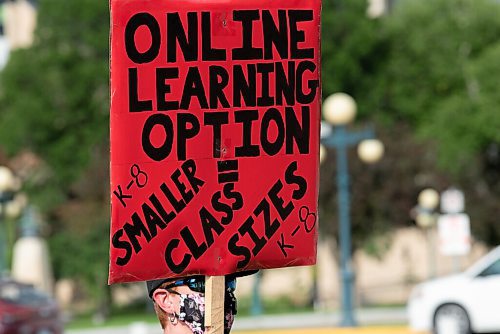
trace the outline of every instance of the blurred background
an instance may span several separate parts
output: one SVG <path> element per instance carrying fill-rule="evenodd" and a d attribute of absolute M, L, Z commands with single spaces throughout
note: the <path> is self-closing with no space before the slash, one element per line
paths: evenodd
<path fill-rule="evenodd" d="M 397 325 L 399 333 L 407 330 L 409 322 L 406 306 L 415 286 L 423 281 L 461 272 L 500 243 L 500 123 L 498 83 L 500 76 L 500 2 L 493 0 L 324 0 L 322 18 L 322 77 L 324 104 L 323 142 L 321 172 L 318 265 L 310 267 L 269 270 L 239 280 L 239 330 L 259 330 L 257 322 L 244 320 L 275 315 L 273 328 L 284 327 L 290 313 L 306 327 Z M 57 300 L 59 315 L 67 331 L 106 326 L 131 326 L 138 333 L 145 329 L 137 324 L 157 322 L 143 284 L 107 285 L 109 238 L 109 2 L 100 0 L 4 0 L 0 2 L 0 264 L 1 284 L 29 284 L 46 300 Z M 336 112 L 352 114 L 339 121 L 333 116 Z M 376 139 L 368 142 L 356 149 L 363 139 Z M 330 95 L 341 92 L 349 95 Z"/>

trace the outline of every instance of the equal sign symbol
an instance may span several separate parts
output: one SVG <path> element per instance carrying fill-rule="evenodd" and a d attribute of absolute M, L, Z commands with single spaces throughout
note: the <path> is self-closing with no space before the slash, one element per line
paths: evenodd
<path fill-rule="evenodd" d="M 220 184 L 236 182 L 239 180 L 238 165 L 238 160 L 225 160 L 221 161 L 218 161 L 218 183 Z"/>

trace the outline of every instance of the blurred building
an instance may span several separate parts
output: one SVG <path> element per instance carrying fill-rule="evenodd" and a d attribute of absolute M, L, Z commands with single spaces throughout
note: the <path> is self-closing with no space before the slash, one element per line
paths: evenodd
<path fill-rule="evenodd" d="M 23 210 L 23 214 L 20 220 L 21 232 L 21 237 L 15 242 L 12 257 L 12 268 L 11 275 L 15 280 L 23 283 L 30 284 L 49 295 L 53 294 L 54 279 L 47 242 L 41 237 L 40 233 L 43 222 L 40 212 L 34 206 L 29 206 Z"/>
<path fill-rule="evenodd" d="M 361 250 L 356 251 L 353 258 L 353 263 L 356 275 L 356 305 L 367 307 L 378 305 L 400 305 L 405 304 L 414 285 L 429 278 L 429 257 L 425 234 L 415 226 L 396 230 L 388 236 L 387 248 L 376 257 Z M 311 267 L 294 267 L 268 270 L 264 273 L 260 290 L 263 297 L 267 299 L 276 299 L 283 296 L 291 297 L 291 303 L 303 304 L 310 296 L 315 278 L 317 285 L 318 299 L 315 306 L 320 309 L 338 309 L 341 295 L 339 282 L 340 278 L 337 259 L 333 254 L 337 251 L 333 240 L 320 240 L 318 244 L 318 253 L 316 275 Z M 454 268 L 456 259 L 441 254 L 435 249 L 431 250 L 435 254 L 436 268 L 436 273 L 438 277 L 454 273 L 456 269 L 463 270 L 489 251 L 481 242 L 474 242 L 471 252 L 466 256 L 459 257 L 459 268 Z M 237 293 L 241 297 L 248 299 L 251 295 L 255 275 L 239 279 Z"/>
<path fill-rule="evenodd" d="M 384 242 L 385 246 L 378 256 L 371 255 L 362 250 L 356 251 L 353 258 L 353 264 L 356 277 L 355 288 L 356 307 L 392 306 L 403 305 L 407 302 L 413 286 L 429 278 L 429 250 L 434 254 L 436 267 L 436 277 L 446 276 L 467 268 L 489 250 L 480 242 L 474 242 L 470 254 L 457 258 L 443 255 L 436 249 L 428 249 L 425 233 L 416 226 L 394 230 Z M 334 240 L 320 238 L 318 245 L 317 267 L 308 266 L 264 270 L 259 289 L 263 303 L 278 301 L 298 306 L 310 305 L 314 289 L 316 290 L 315 310 L 333 310 L 339 308 L 341 295 L 340 276 L 337 258 L 334 254 L 338 252 Z M 117 285 L 113 287 L 113 300 L 117 305 L 124 306 L 133 301 L 145 298 L 146 290 L 143 283 Z M 239 278 L 236 293 L 242 305 L 251 303 L 256 275 Z M 69 282 L 60 282 L 57 290 L 64 290 L 69 299 L 73 298 L 74 288 L 68 289 Z M 60 305 L 70 305 L 70 302 L 62 303 Z"/>
<path fill-rule="evenodd" d="M 4 67 L 8 60 L 8 55 L 12 49 L 28 47 L 33 43 L 34 30 L 36 25 L 36 0 L 0 0 L 0 70 Z"/>

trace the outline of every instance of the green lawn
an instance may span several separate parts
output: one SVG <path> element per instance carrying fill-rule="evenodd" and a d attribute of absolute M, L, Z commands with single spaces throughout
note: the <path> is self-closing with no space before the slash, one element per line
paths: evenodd
<path fill-rule="evenodd" d="M 67 323 L 65 327 L 67 329 L 80 329 L 96 327 L 104 327 L 121 326 L 125 326 L 135 322 L 158 323 L 155 313 L 148 313 L 140 312 L 134 313 L 128 312 L 124 314 L 115 314 L 105 321 L 100 323 L 93 321 L 93 317 L 90 315 L 85 315 L 79 316 Z"/>
<path fill-rule="evenodd" d="M 66 325 L 66 329 L 80 329 L 96 327 L 126 326 L 134 322 L 159 323 L 153 310 L 146 311 L 147 308 L 145 304 L 138 304 L 125 309 L 113 309 L 110 318 L 103 322 L 94 322 L 92 314 L 77 315 Z M 263 314 L 280 314 L 306 312 L 313 312 L 310 306 L 296 304 L 289 298 L 284 296 L 273 299 L 266 299 L 262 301 L 262 308 Z M 238 316 L 243 317 L 250 316 L 251 312 L 251 298 L 238 298 Z"/>

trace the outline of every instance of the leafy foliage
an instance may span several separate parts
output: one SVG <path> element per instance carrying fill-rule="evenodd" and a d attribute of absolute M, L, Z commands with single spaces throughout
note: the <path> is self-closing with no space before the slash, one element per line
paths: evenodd
<path fill-rule="evenodd" d="M 430 185 L 441 191 L 453 182 L 466 191 L 467 210 L 471 215 L 476 235 L 491 244 L 500 243 L 500 228 L 495 219 L 500 214 L 497 203 L 500 196 L 500 114 L 495 111 L 500 99 L 496 91 L 500 74 L 500 34 L 499 3 L 486 0 L 401 0 L 389 16 L 374 20 L 366 17 L 366 0 L 325 0 L 323 4 L 322 55 L 323 96 L 339 91 L 347 92 L 357 100 L 361 120 L 377 122 L 377 135 L 386 144 L 386 155 L 380 164 L 365 166 L 350 152 L 352 208 L 351 213 L 355 248 L 363 247 L 372 248 L 375 240 L 394 227 L 412 224 L 409 214 L 421 189 Z M 48 167 L 49 173 L 43 178 L 28 185 L 35 202 L 41 205 L 51 220 L 52 232 L 50 242 L 57 276 L 80 277 L 96 295 L 102 295 L 107 263 L 109 207 L 108 170 L 108 51 L 109 15 L 107 1 L 95 0 L 67 1 L 41 0 L 35 44 L 31 48 L 15 51 L 0 78 L 0 141 L 2 148 L 13 154 L 27 149 L 37 154 Z M 321 228 L 323 234 L 338 236 L 334 151 L 329 151 L 329 157 L 322 167 L 320 196 Z M 435 168 L 438 161 L 442 170 Z"/>
<path fill-rule="evenodd" d="M 8 151 L 12 153 L 27 147 L 42 157 L 53 170 L 52 179 L 59 187 L 64 188 L 63 183 L 71 182 L 79 176 L 88 164 L 93 148 L 104 142 L 108 131 L 108 77 L 107 72 L 108 60 L 108 11 L 106 2 L 91 0 L 74 2 L 45 0 L 40 2 L 39 11 L 40 20 L 37 27 L 35 44 L 31 48 L 14 51 L 8 65 L 2 73 L 1 102 L 3 107 L 0 116 L 0 140 Z"/>
<path fill-rule="evenodd" d="M 353 249 L 366 248 L 376 255 L 383 251 L 377 240 L 384 239 L 388 231 L 396 227 L 411 224 L 409 213 L 413 205 L 419 186 L 412 179 L 415 173 L 422 173 L 434 163 L 434 156 L 424 159 L 415 155 L 413 160 L 405 155 L 408 150 L 425 151 L 425 145 L 419 144 L 413 140 L 411 129 L 401 122 L 386 128 L 377 126 L 377 136 L 386 144 L 386 153 L 382 162 L 372 166 L 366 166 L 356 156 L 354 146 L 350 151 L 349 156 L 351 184 L 349 189 L 351 196 L 351 210 L 350 214 L 353 238 Z M 376 88 L 386 79 L 381 74 L 389 44 L 382 34 L 383 23 L 380 19 L 374 20 L 367 17 L 367 1 L 357 1 L 328 0 L 323 2 L 322 58 L 323 96 L 336 92 L 346 92 L 354 97 L 358 105 L 359 123 L 368 120 L 376 121 L 383 111 L 379 104 L 379 97 L 372 90 L 379 92 Z M 320 198 L 321 235 L 338 238 L 337 180 L 335 174 L 336 163 L 335 150 L 331 149 L 328 153 L 328 157 L 321 167 Z M 397 179 L 402 182 L 393 182 Z"/>
<path fill-rule="evenodd" d="M 385 149 L 384 156 L 381 161 L 371 165 L 364 164 L 357 156 L 355 148 L 351 149 L 349 153 L 350 187 L 351 208 L 350 212 L 353 242 L 353 249 L 363 249 L 375 256 L 381 256 L 389 243 L 387 234 L 394 229 L 414 225 L 410 213 L 415 204 L 418 194 L 422 189 L 431 186 L 443 189 L 450 181 L 444 174 L 435 170 L 436 156 L 429 148 L 429 144 L 415 139 L 409 126 L 399 122 L 389 127 L 377 127 L 377 137 L 384 143 Z M 335 173 L 336 163 L 335 150 L 328 149 L 327 158 L 321 167 L 320 198 L 320 228 L 322 236 L 333 236 L 337 238 L 339 226 L 337 203 L 337 181 Z"/>
<path fill-rule="evenodd" d="M 380 66 L 382 59 L 379 55 L 383 52 L 383 44 L 380 38 L 380 21 L 367 18 L 367 2 L 363 0 L 324 0 L 322 11 L 322 69 L 322 81 L 324 97 L 336 92 L 344 92 L 353 96 L 359 104 L 359 111 L 362 116 L 369 114 L 370 110 L 367 105 L 366 92 L 370 90 L 372 81 L 370 79 Z"/>
<path fill-rule="evenodd" d="M 27 186 L 32 201 L 41 206 L 49 219 L 51 230 L 49 240 L 57 277 L 77 277 L 91 291 L 100 291 L 94 295 L 103 295 L 102 290 L 106 285 L 108 238 L 104 231 L 109 228 L 108 177 L 107 164 L 109 116 L 108 69 L 108 43 L 109 25 L 108 2 L 98 0 L 66 1 L 40 0 L 38 8 L 38 24 L 35 34 L 35 42 L 31 48 L 13 51 L 7 66 L 1 74 L 0 100 L 2 107 L 0 111 L 0 141 L 3 148 L 12 155 L 25 150 L 33 151 L 42 161 L 48 171 L 43 178 L 35 180 L 28 179 Z"/>
<path fill-rule="evenodd" d="M 438 0 L 430 2 L 406 0 L 400 3 L 384 24 L 386 37 L 390 45 L 385 68 L 379 74 L 384 84 L 376 91 L 377 95 L 383 97 L 387 117 L 409 121 L 419 134 L 438 143 L 439 161 L 446 169 L 456 173 L 467 166 L 467 161 L 483 149 L 491 142 L 497 142 L 499 138 L 497 129 L 500 124 L 500 115 L 494 112 L 493 105 L 484 102 L 497 94 L 491 86 L 482 82 L 494 74 L 478 73 L 478 63 L 491 52 L 491 47 L 497 43 L 500 32 L 499 3 L 486 0 Z"/>
<path fill-rule="evenodd" d="M 393 227 L 411 224 L 409 212 L 416 203 L 418 192 L 427 186 L 442 190 L 452 185 L 462 188 L 466 193 L 467 211 L 471 216 L 474 235 L 490 244 L 499 244 L 500 232 L 494 218 L 498 213 L 495 203 L 500 195 L 499 142 L 500 114 L 494 109 L 500 101 L 495 87 L 500 68 L 498 64 L 500 23 L 498 2 L 483 0 L 438 0 L 434 1 L 400 0 L 388 16 L 374 21 L 365 18 L 362 5 L 355 2 L 348 4 L 341 1 L 325 2 L 323 16 L 323 92 L 346 91 L 356 98 L 361 116 L 376 122 L 378 135 L 386 146 L 386 155 L 381 163 L 373 167 L 363 167 L 352 152 L 350 160 L 351 174 L 351 215 L 355 248 L 373 244 L 373 237 L 381 236 Z M 322 229 L 330 235 L 337 235 L 334 158 L 330 158 L 323 166 L 320 197 Z"/>
<path fill-rule="evenodd" d="M 495 80 L 500 74 L 500 67 L 497 60 L 500 53 L 498 36 L 500 32 L 499 2 L 485 0 L 439 0 L 428 2 L 413 0 L 400 1 L 391 15 L 384 21 L 383 28 L 385 43 L 389 46 L 384 65 L 377 74 L 379 84 L 372 92 L 373 100 L 378 100 L 378 108 L 383 109 L 383 118 L 391 122 L 404 121 L 409 123 L 418 137 L 424 138 L 432 144 L 437 155 L 437 163 L 441 170 L 449 173 L 449 182 L 444 188 L 430 183 L 440 191 L 451 185 L 457 186 L 465 191 L 467 206 L 466 211 L 472 216 L 472 228 L 475 236 L 493 245 L 500 243 L 500 231 L 494 218 L 498 212 L 495 203 L 500 195 L 500 176 L 498 167 L 500 115 L 496 110 L 499 100 Z"/>

